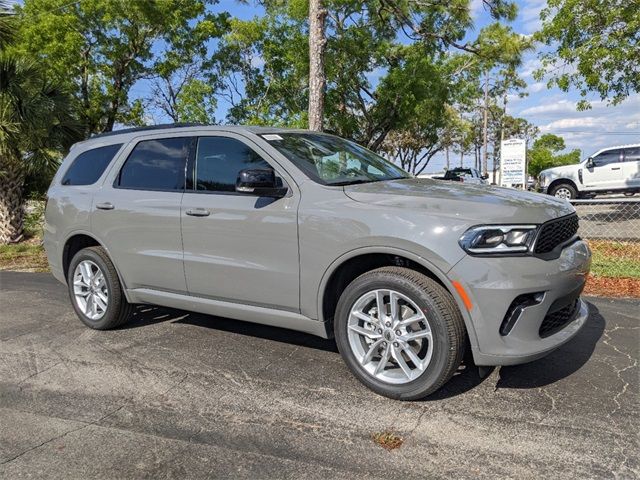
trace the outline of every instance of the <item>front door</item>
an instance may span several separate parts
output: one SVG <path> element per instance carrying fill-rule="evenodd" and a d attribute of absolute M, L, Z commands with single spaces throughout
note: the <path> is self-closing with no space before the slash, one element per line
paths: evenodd
<path fill-rule="evenodd" d="M 195 296 L 299 312 L 299 271 L 297 209 L 299 198 L 297 187 L 284 171 L 261 150 L 243 136 L 230 133 L 198 137 L 195 150 L 189 162 L 187 188 L 183 197 L 181 211 L 185 274 L 189 293 Z M 239 171 L 247 168 L 274 169 L 290 190 L 286 197 L 278 199 L 265 198 L 234 191 Z"/>
<path fill-rule="evenodd" d="M 624 149 L 624 154 L 623 175 L 625 184 L 625 188 L 640 188 L 640 147 L 632 147 Z"/>
<path fill-rule="evenodd" d="M 622 153 L 620 149 L 615 149 L 603 152 L 593 158 L 593 165 L 590 169 L 585 165 L 583 169 L 583 181 L 586 188 L 590 190 L 603 190 L 624 188 L 623 173 L 622 169 L 623 165 L 622 158 Z"/>

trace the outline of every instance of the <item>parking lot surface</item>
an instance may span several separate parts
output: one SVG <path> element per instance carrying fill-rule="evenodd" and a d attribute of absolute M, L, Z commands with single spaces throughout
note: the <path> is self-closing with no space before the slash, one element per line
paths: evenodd
<path fill-rule="evenodd" d="M 348 372 L 332 342 L 285 330 L 161 308 L 139 308 L 129 326 L 103 333 L 85 328 L 74 315 L 65 288 L 47 274 L 0 272 L 0 478 L 301 478 L 601 478 L 636 478 L 640 475 L 639 446 L 639 375 L 640 325 L 638 301 L 589 298 L 591 315 L 587 326 L 570 343 L 542 360 L 527 365 L 496 369 L 482 381 L 474 368 L 462 369 L 445 388 L 425 401 L 404 403 L 379 397 L 359 384 Z M 371 435 L 388 430 L 405 440 L 399 449 L 388 451 L 373 442 Z"/>

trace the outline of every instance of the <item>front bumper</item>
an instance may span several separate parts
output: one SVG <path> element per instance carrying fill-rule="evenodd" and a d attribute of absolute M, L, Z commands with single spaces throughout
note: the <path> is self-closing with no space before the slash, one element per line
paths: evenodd
<path fill-rule="evenodd" d="M 565 248 L 558 259 L 548 260 L 528 256 L 518 257 L 484 258 L 468 256 L 462 259 L 449 273 L 450 278 L 461 283 L 471 300 L 472 307 L 469 313 L 473 330 L 470 334 L 474 359 L 476 365 L 511 365 L 529 362 L 542 357 L 568 341 L 579 332 L 588 319 L 588 306 L 580 298 L 573 313 L 566 325 L 548 336 L 541 336 L 541 325 L 549 313 L 560 303 L 572 301 L 582 292 L 590 267 L 591 253 L 585 242 L 578 240 Z M 514 301 L 521 296 L 536 294 L 536 303 L 522 308 L 507 334 L 500 331 Z"/>

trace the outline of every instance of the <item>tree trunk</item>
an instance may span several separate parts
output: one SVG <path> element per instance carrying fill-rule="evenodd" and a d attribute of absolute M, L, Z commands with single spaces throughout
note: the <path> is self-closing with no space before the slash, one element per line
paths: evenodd
<path fill-rule="evenodd" d="M 487 73 L 485 80 L 484 91 L 484 101 L 483 124 L 483 145 L 482 172 L 485 176 L 488 172 L 488 151 L 487 153 L 488 145 L 488 84 L 489 78 Z"/>
<path fill-rule="evenodd" d="M 22 189 L 24 181 L 24 176 L 21 170 L 12 162 L 7 162 L 3 161 L 0 176 L 0 244 L 4 244 L 16 242 L 21 239 L 23 232 L 23 204 Z"/>
<path fill-rule="evenodd" d="M 449 146 L 445 147 L 445 152 L 446 164 L 446 168 L 448 171 L 450 167 L 449 152 Z"/>
<path fill-rule="evenodd" d="M 323 121 L 324 99 L 326 83 L 326 79 L 324 65 L 324 53 L 327 41 L 325 35 L 325 20 L 327 15 L 327 11 L 323 6 L 323 0 L 309 0 L 309 103 L 308 107 L 309 127 L 310 130 L 319 131 L 323 131 Z"/>
<path fill-rule="evenodd" d="M 460 168 L 463 168 L 464 154 L 464 153 L 462 150 L 460 153 Z"/>

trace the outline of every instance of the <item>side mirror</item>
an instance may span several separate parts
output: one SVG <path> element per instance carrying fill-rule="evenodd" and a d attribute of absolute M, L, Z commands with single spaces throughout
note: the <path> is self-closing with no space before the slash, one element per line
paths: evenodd
<path fill-rule="evenodd" d="M 594 168 L 595 166 L 595 162 L 594 164 L 593 158 L 589 157 L 587 160 L 586 164 L 586 168 Z"/>
<path fill-rule="evenodd" d="M 279 198 L 284 196 L 288 190 L 282 186 L 282 181 L 275 176 L 274 170 L 268 169 L 246 169 L 240 171 L 236 181 L 235 192 L 252 194 L 257 196 Z"/>

